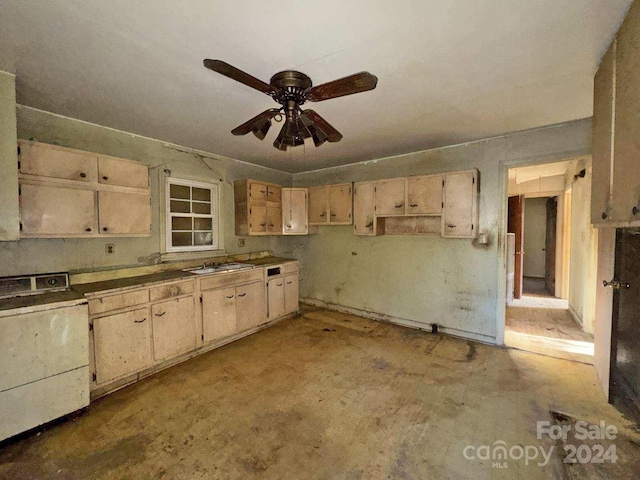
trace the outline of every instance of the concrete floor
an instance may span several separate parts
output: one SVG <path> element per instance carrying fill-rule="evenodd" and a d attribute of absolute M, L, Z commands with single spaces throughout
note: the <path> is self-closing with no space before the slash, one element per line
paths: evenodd
<path fill-rule="evenodd" d="M 575 418 L 616 425 L 621 431 L 634 436 L 629 424 L 603 398 L 592 366 L 573 362 L 456 339 L 308 307 L 301 318 L 288 320 L 244 339 L 188 361 L 93 403 L 84 414 L 33 436 L 8 444 L 0 453 L 0 478 L 15 479 L 191 478 L 224 479 L 459 479 L 574 478 L 562 461 L 561 446 L 546 437 L 536 439 L 536 420 L 554 421 L 549 410 L 559 410 Z M 490 460 L 467 460 L 462 453 L 466 446 L 490 445 L 502 439 L 508 447 L 533 445 L 556 448 L 546 467 L 509 459 L 505 468 L 493 468 Z M 605 476 L 587 478 L 633 478 L 603 465 Z M 630 460 L 619 453 L 623 466 Z"/>

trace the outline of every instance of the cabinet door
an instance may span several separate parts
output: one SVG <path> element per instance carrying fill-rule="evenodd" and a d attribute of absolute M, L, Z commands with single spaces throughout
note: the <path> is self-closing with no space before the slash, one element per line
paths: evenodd
<path fill-rule="evenodd" d="M 77 236 L 96 233 L 95 191 L 39 185 L 21 184 L 20 189 L 20 215 L 22 227 L 22 236 Z"/>
<path fill-rule="evenodd" d="M 268 202 L 277 203 L 281 203 L 281 193 L 282 189 L 281 187 L 269 185 L 268 187 L 267 185 L 267 200 Z"/>
<path fill-rule="evenodd" d="M 149 182 L 148 167 L 145 165 L 117 158 L 104 156 L 98 156 L 98 182 L 104 184 L 140 188 L 149 188 Z"/>
<path fill-rule="evenodd" d="M 93 323 L 94 327 L 94 345 L 96 372 L 96 384 L 102 384 L 139 371 L 151 366 L 152 362 L 151 341 L 151 331 L 148 308 L 142 308 L 136 310 L 95 319 Z"/>
<path fill-rule="evenodd" d="M 607 220 L 618 223 L 635 222 L 634 225 L 640 225 L 640 174 L 638 170 L 640 154 L 640 91 L 640 6 L 634 2 L 617 35 L 615 93 L 615 127 L 611 215 Z"/>
<path fill-rule="evenodd" d="M 167 301 L 156 304 L 151 307 L 153 334 L 153 352 L 155 361 L 162 361 L 192 350 L 196 349 L 196 332 L 194 298 L 192 296 Z"/>
<path fill-rule="evenodd" d="M 236 320 L 236 304 L 235 287 L 208 291 L 202 293 L 202 307 L 203 329 L 204 342 L 208 342 L 236 334 L 238 330 Z"/>
<path fill-rule="evenodd" d="M 592 127 L 592 140 L 593 145 L 592 162 L 591 222 L 595 224 L 606 222 L 610 215 L 611 175 L 611 169 L 613 160 L 612 151 L 614 84 L 615 40 L 603 59 L 594 79 L 594 101 Z"/>
<path fill-rule="evenodd" d="M 329 223 L 334 224 L 347 225 L 352 223 L 352 188 L 351 184 L 343 184 L 339 185 L 332 185 L 328 187 L 329 193 L 329 206 L 330 218 Z"/>
<path fill-rule="evenodd" d="M 329 222 L 327 187 L 323 186 L 323 187 L 308 188 L 309 214 L 309 224 L 314 225 L 322 225 Z"/>
<path fill-rule="evenodd" d="M 442 211 L 442 201 L 443 179 L 442 175 L 434 175 L 432 176 L 425 176 L 409 177 L 407 180 L 407 214 L 418 215 L 440 215 Z"/>
<path fill-rule="evenodd" d="M 150 233 L 151 215 L 150 196 L 146 195 L 123 193 L 116 192 L 100 191 L 98 194 L 98 208 L 99 230 L 101 234 L 142 235 L 147 235 Z"/>
<path fill-rule="evenodd" d="M 307 189 L 292 188 L 290 189 L 282 189 L 283 229 L 283 234 L 288 235 L 302 235 L 307 234 L 308 230 L 307 195 Z"/>
<path fill-rule="evenodd" d="M 249 210 L 249 233 L 266 233 L 267 229 L 267 207 L 263 205 L 252 205 Z"/>
<path fill-rule="evenodd" d="M 249 190 L 250 202 L 266 202 L 267 198 L 267 185 L 259 183 L 251 182 L 249 185 Z"/>
<path fill-rule="evenodd" d="M 265 322 L 266 320 L 266 310 L 265 289 L 264 282 L 261 281 L 238 287 L 235 288 L 236 296 L 236 313 L 238 332 L 252 328 Z"/>
<path fill-rule="evenodd" d="M 357 235 L 376 235 L 374 209 L 375 202 L 374 187 L 374 183 L 356 183 L 354 186 L 354 233 Z"/>
<path fill-rule="evenodd" d="M 284 276 L 284 313 L 289 314 L 299 310 L 299 273 Z"/>
<path fill-rule="evenodd" d="M 282 210 L 280 206 L 273 206 L 269 205 L 266 207 L 267 217 L 267 232 L 274 234 L 282 234 Z"/>
<path fill-rule="evenodd" d="M 60 147 L 36 143 L 20 142 L 20 172 L 24 174 L 60 179 L 73 180 L 83 182 L 96 182 L 97 170 L 96 156 L 87 152 L 77 151 Z"/>
<path fill-rule="evenodd" d="M 459 238 L 475 238 L 477 233 L 477 185 L 476 178 L 477 174 L 475 170 L 473 171 L 467 171 L 450 173 L 445 175 L 444 198 L 444 206 L 442 232 L 442 237 Z"/>
<path fill-rule="evenodd" d="M 375 212 L 377 216 L 385 215 L 389 216 L 396 215 L 405 215 L 405 178 L 396 179 L 381 181 L 375 183 Z"/>
<path fill-rule="evenodd" d="M 285 314 L 285 303 L 284 280 L 283 276 L 268 281 L 267 287 L 268 297 L 268 318 L 271 320 L 281 317 Z"/>

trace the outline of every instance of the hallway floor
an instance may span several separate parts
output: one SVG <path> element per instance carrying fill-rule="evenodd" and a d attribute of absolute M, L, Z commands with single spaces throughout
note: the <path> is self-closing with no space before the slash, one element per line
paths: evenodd
<path fill-rule="evenodd" d="M 39 433 L 10 443 L 0 450 L 0 479 L 192 479 L 483 479 L 528 479 L 579 478 L 630 478 L 639 465 L 638 438 L 631 426 L 604 398 L 592 366 L 463 340 L 305 306 L 302 317 L 287 320 L 265 330 L 171 368 L 94 402 L 83 414 Z M 613 442 L 619 450 L 617 464 L 599 464 L 593 477 L 563 462 L 563 444 L 536 434 L 536 421 L 565 422 L 570 417 L 597 424 L 602 420 L 619 428 L 619 439 L 602 442 L 606 448 Z M 550 461 L 540 467 L 541 455 L 534 461 L 508 459 L 499 469 L 491 460 L 465 459 L 465 448 L 492 444 L 502 440 L 508 447 L 531 445 L 551 450 Z"/>

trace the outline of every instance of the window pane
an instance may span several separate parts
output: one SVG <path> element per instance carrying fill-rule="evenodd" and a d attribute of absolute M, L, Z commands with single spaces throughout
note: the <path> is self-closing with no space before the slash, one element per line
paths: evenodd
<path fill-rule="evenodd" d="M 211 212 L 211 205 L 208 203 L 194 203 L 196 202 L 192 203 L 192 211 L 193 213 L 202 214 L 210 214 Z"/>
<path fill-rule="evenodd" d="M 192 198 L 193 200 L 197 200 L 209 202 L 211 201 L 211 191 L 208 189 L 199 188 L 193 187 L 192 192 Z"/>
<path fill-rule="evenodd" d="M 189 232 L 183 233 L 172 232 L 172 245 L 176 247 L 181 246 L 189 246 L 193 245 L 192 240 L 192 233 Z"/>
<path fill-rule="evenodd" d="M 194 218 L 194 230 L 204 230 L 211 231 L 212 229 L 212 219 L 210 218 Z"/>
<path fill-rule="evenodd" d="M 172 217 L 172 223 L 171 230 L 192 230 L 192 217 Z"/>
<path fill-rule="evenodd" d="M 189 191 L 191 190 L 189 186 L 170 184 L 170 198 L 185 199 L 189 199 L 190 197 Z"/>
<path fill-rule="evenodd" d="M 180 213 L 190 213 L 190 203 L 187 201 L 177 201 L 171 200 L 170 203 L 170 208 L 171 212 Z"/>
<path fill-rule="evenodd" d="M 212 239 L 213 241 L 212 233 L 210 232 L 196 232 L 194 233 L 195 245 L 212 245 Z"/>

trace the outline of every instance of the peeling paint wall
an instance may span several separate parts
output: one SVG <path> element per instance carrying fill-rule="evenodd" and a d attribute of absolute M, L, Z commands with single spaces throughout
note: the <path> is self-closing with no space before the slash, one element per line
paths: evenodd
<path fill-rule="evenodd" d="M 454 333 L 495 342 L 497 330 L 499 275 L 505 275 L 505 271 L 499 271 L 499 258 L 503 254 L 503 242 L 497 241 L 505 211 L 500 175 L 500 165 L 574 158 L 590 152 L 590 119 L 468 144 L 294 175 L 294 186 L 307 186 L 379 179 L 474 168 L 480 169 L 480 232 L 488 233 L 492 243 L 488 247 L 476 245 L 470 240 L 444 239 L 438 236 L 398 236 L 360 237 L 353 234 L 352 226 L 321 226 L 319 235 L 283 239 L 277 246 L 277 253 L 298 258 L 301 263 L 301 298 L 387 316 L 414 324 L 437 323 Z M 503 181 L 506 189 L 506 169 Z"/>
<path fill-rule="evenodd" d="M 15 82 L 15 76 L 4 72 L 0 72 L 0 242 L 15 240 L 19 237 L 18 202 L 17 154 L 16 133 L 16 116 L 15 109 L 16 105 Z"/>
<path fill-rule="evenodd" d="M 277 238 L 271 237 L 244 237 L 247 243 L 240 249 L 234 231 L 233 181 L 242 178 L 252 178 L 287 185 L 292 181 L 289 174 L 214 155 L 196 155 L 189 149 L 60 116 L 27 107 L 17 106 L 18 137 L 141 161 L 150 167 L 152 202 L 152 232 L 149 238 L 61 239 L 23 239 L 16 242 L 0 242 L 0 276 L 59 271 L 86 270 L 144 264 L 144 259 L 158 253 L 161 248 L 160 221 L 161 210 L 159 189 L 162 169 L 170 169 L 173 176 L 186 176 L 204 181 L 223 182 L 223 204 L 221 210 L 224 245 L 228 253 L 242 253 L 271 249 Z M 11 165 L 2 164 L 0 179 L 16 170 L 15 162 Z M 115 253 L 107 256 L 105 249 L 106 243 L 115 244 Z"/>

